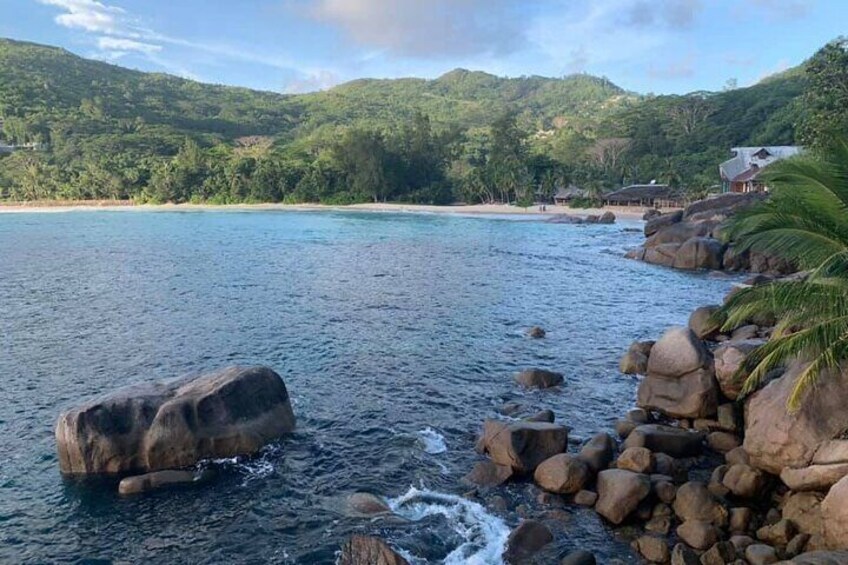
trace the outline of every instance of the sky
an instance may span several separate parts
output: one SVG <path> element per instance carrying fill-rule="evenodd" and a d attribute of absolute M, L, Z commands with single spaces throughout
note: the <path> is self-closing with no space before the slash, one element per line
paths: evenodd
<path fill-rule="evenodd" d="M 538 75 L 559 76 L 581 72 L 607 77 L 626 89 L 642 93 L 683 93 L 701 90 L 719 90 L 732 83 L 744 86 L 802 62 L 828 41 L 848 33 L 848 0 L 238 0 L 0 0 L 0 36 L 60 46 L 79 55 L 145 71 L 165 72 L 197 80 L 288 93 L 320 90 L 355 78 L 435 77 L 459 67 L 506 76 Z"/>

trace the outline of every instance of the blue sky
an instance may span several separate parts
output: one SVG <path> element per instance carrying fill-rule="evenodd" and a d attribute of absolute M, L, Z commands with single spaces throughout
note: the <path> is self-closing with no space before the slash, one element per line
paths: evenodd
<path fill-rule="evenodd" d="M 258 0 L 0 0 L 0 36 L 62 46 L 77 54 L 143 70 L 167 72 L 203 81 L 285 92 L 299 92 L 319 89 L 360 77 L 437 76 L 458 66 L 508 76 L 537 74 L 555 77 L 579 71 L 606 76 L 621 86 L 638 92 L 671 93 L 721 89 L 731 78 L 743 86 L 803 61 L 826 42 L 848 32 L 848 0 Z"/>

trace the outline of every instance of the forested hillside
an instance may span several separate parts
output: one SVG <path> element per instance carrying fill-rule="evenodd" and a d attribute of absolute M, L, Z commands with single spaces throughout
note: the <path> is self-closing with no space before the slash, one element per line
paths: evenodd
<path fill-rule="evenodd" d="M 731 146 L 747 144 L 788 144 L 796 141 L 808 73 L 799 68 L 750 87 L 715 93 L 649 97 L 623 91 L 609 80 L 590 76 L 500 78 L 489 74 L 456 69 L 436 79 L 358 80 L 316 94 L 286 95 L 204 84 L 165 75 L 139 72 L 81 58 L 61 49 L 0 39 L 0 142 L 12 144 L 38 143 L 38 149 L 22 149 L 0 158 L 0 199 L 89 198 L 131 198 L 147 201 L 325 201 L 398 200 L 428 202 L 512 200 L 530 201 L 540 193 L 550 194 L 560 185 L 574 183 L 598 192 L 630 182 L 667 181 L 694 192 L 703 191 L 718 182 L 716 168 Z"/>

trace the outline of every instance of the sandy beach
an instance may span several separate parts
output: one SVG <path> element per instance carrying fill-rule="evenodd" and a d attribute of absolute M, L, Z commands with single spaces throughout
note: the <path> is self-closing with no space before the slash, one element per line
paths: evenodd
<path fill-rule="evenodd" d="M 565 214 L 583 217 L 590 215 L 599 215 L 608 210 L 613 212 L 618 218 L 641 219 L 646 209 L 639 207 L 618 207 L 575 209 L 562 206 L 548 205 L 544 211 L 537 206 L 525 208 L 502 204 L 444 205 L 429 205 L 390 203 L 368 203 L 347 205 L 299 204 L 285 204 L 275 203 L 220 205 L 204 204 L 165 204 L 159 205 L 137 204 L 127 201 L 77 201 L 73 202 L 50 201 L 46 202 L 0 203 L 0 213 L 51 213 L 81 211 L 203 211 L 230 210 L 329 211 L 363 211 L 397 213 L 430 213 L 488 215 L 518 215 L 553 216 Z"/>

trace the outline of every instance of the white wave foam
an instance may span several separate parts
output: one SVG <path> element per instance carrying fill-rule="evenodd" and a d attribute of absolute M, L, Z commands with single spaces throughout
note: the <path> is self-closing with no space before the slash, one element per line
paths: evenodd
<path fill-rule="evenodd" d="M 210 464 L 219 466 L 236 471 L 244 476 L 241 486 L 245 486 L 251 481 L 268 477 L 274 474 L 276 470 L 273 462 L 271 459 L 277 449 L 277 445 L 271 444 L 262 449 L 256 456 L 250 457 L 238 456 L 227 458 L 220 458 L 201 461 L 197 466 L 198 471 L 204 471 Z"/>
<path fill-rule="evenodd" d="M 445 437 L 431 427 L 426 428 L 417 432 L 419 440 L 423 443 L 425 452 L 429 454 L 440 454 L 447 451 L 447 446 Z"/>
<path fill-rule="evenodd" d="M 502 557 L 510 531 L 505 522 L 496 516 L 489 514 L 482 505 L 459 496 L 410 487 L 409 491 L 400 497 L 388 501 L 390 508 L 397 514 L 411 521 L 419 521 L 430 516 L 442 515 L 447 521 L 449 526 L 462 537 L 465 541 L 451 552 L 444 560 L 445 565 L 490 565 L 503 563 Z"/>

